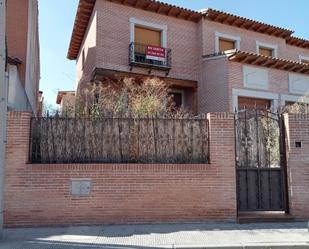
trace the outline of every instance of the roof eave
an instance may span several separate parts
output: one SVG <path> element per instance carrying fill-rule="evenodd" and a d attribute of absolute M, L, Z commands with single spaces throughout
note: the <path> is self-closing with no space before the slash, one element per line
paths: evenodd
<path fill-rule="evenodd" d="M 236 51 L 236 52 L 229 55 L 226 57 L 230 60 L 229 61 L 241 63 L 270 68 L 274 69 L 287 71 L 295 73 L 308 74 L 309 76 L 309 64 L 283 59 L 276 58 L 260 55 L 253 53 L 246 52 L 240 51 Z"/>

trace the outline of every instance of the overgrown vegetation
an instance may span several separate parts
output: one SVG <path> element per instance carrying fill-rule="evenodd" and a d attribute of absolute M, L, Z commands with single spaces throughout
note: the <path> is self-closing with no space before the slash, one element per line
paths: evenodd
<path fill-rule="evenodd" d="M 306 96 L 303 96 L 295 103 L 291 105 L 287 105 L 285 106 L 283 111 L 290 113 L 297 114 L 305 114 L 309 113 L 309 97 L 308 95 L 304 95 Z"/>
<path fill-rule="evenodd" d="M 76 98 L 75 106 L 68 106 L 62 111 L 62 115 L 73 117 L 88 117 L 96 119 L 96 118 L 111 117 L 130 117 L 134 118 L 157 117 L 167 117 L 178 118 L 190 116 L 190 112 L 182 108 L 176 108 L 172 97 L 169 93 L 169 86 L 159 79 L 157 78 L 150 78 L 146 79 L 141 82 L 137 82 L 132 78 L 124 78 L 126 79 L 116 82 L 102 82 L 85 84 Z"/>

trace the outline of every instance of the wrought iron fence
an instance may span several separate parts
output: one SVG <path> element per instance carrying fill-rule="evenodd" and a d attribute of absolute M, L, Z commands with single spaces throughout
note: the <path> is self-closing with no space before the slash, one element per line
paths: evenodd
<path fill-rule="evenodd" d="M 52 117 L 46 118 L 32 119 L 32 125 L 30 151 L 30 162 L 33 163 L 208 163 L 208 141 L 209 137 L 208 132 L 208 124 L 207 119 L 203 118 L 178 119 L 156 118 L 132 119 L 134 118 L 104 118 L 97 120 L 82 118 L 70 118 Z"/>
<path fill-rule="evenodd" d="M 145 67 L 156 68 L 167 70 L 171 69 L 172 55 L 171 49 L 165 49 L 165 56 L 164 61 L 160 61 L 151 59 L 148 59 L 146 54 L 147 46 L 147 45 L 132 42 L 129 47 L 129 64 L 132 65 L 137 65 Z"/>

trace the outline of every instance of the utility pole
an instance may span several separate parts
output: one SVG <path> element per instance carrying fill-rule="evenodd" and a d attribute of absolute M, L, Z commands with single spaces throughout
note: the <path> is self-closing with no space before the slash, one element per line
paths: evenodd
<path fill-rule="evenodd" d="M 4 185 L 5 155 L 6 133 L 7 106 L 7 94 L 8 96 L 7 88 L 6 65 L 6 6 L 6 0 L 0 0 L 0 238 L 4 237 L 3 236 L 3 223 L 4 217 L 3 219 L 4 207 Z"/>

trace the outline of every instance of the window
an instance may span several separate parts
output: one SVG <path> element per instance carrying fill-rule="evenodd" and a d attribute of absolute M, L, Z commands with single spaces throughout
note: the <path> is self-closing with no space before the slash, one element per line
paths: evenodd
<path fill-rule="evenodd" d="M 132 17 L 130 20 L 130 41 L 131 43 L 130 48 L 133 48 L 130 53 L 130 62 L 132 59 L 134 63 L 141 63 L 144 65 L 167 66 L 167 61 L 156 60 L 152 59 L 146 58 L 147 45 L 157 46 L 167 48 L 167 29 L 168 29 L 167 25 L 162 25 L 143 21 Z"/>
<path fill-rule="evenodd" d="M 146 45 L 161 46 L 161 31 L 155 30 L 153 30 L 146 28 L 138 26 L 135 26 L 135 43 Z"/>
<path fill-rule="evenodd" d="M 270 109 L 271 105 L 271 101 L 267 99 L 261 99 L 246 97 L 238 97 L 238 110 L 249 109 L 266 109 L 266 110 Z"/>
<path fill-rule="evenodd" d="M 228 34 L 224 34 L 219 32 L 215 32 L 215 53 L 217 53 L 226 51 L 234 49 L 240 50 L 240 44 L 241 38 L 236 36 L 233 36 Z"/>
<path fill-rule="evenodd" d="M 173 101 L 176 108 L 179 108 L 183 106 L 184 104 L 184 95 L 183 91 L 179 90 L 173 90 L 169 92 L 169 96 L 171 96 L 172 101 Z"/>
<path fill-rule="evenodd" d="M 138 53 L 142 54 L 146 54 L 146 45 L 161 46 L 161 31 L 155 30 L 153 30 L 146 28 L 138 26 L 135 26 L 135 33 L 134 31 L 135 36 L 134 40 L 135 44 L 135 52 Z"/>
<path fill-rule="evenodd" d="M 227 40 L 228 39 L 219 38 L 219 52 L 223 52 L 229 50 L 235 49 L 235 41 Z"/>
<path fill-rule="evenodd" d="M 278 45 L 276 44 L 270 44 L 262 42 L 256 41 L 256 48 L 257 54 L 270 57 L 274 57 L 277 58 L 278 50 Z"/>
<path fill-rule="evenodd" d="M 152 45 L 159 45 L 166 48 L 167 46 L 167 32 L 168 28 L 167 25 L 162 25 L 148 22 L 131 17 L 130 20 L 130 42 L 138 42 L 143 44 Z M 137 34 L 134 33 L 137 32 Z M 150 43 L 152 44 L 147 44 Z"/>
<path fill-rule="evenodd" d="M 273 57 L 273 53 L 274 55 L 273 50 L 273 49 L 261 47 L 259 47 L 259 54 L 265 56 Z"/>

